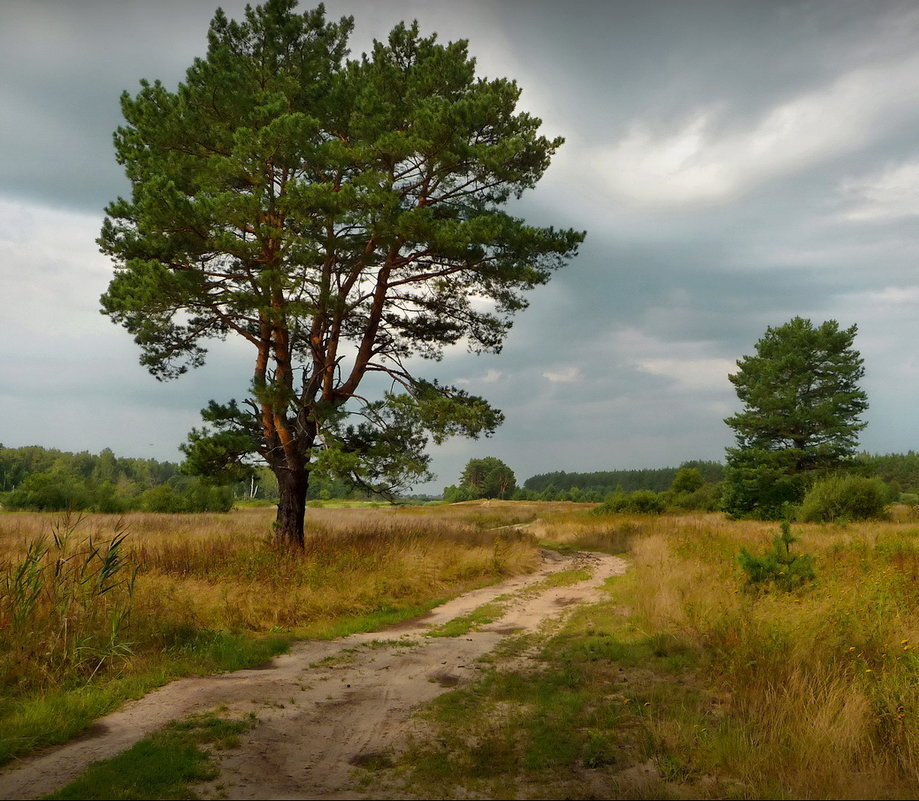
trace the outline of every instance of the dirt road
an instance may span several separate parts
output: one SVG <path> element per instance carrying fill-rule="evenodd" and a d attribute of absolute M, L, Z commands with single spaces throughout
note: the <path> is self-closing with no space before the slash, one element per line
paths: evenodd
<path fill-rule="evenodd" d="M 333 641 L 299 643 L 265 668 L 173 682 L 101 719 L 81 739 L 7 766 L 0 774 L 0 799 L 34 798 L 51 792 L 80 775 L 90 762 L 112 756 L 174 719 L 225 705 L 232 716 L 255 712 L 259 722 L 243 738 L 242 746 L 222 753 L 219 778 L 200 793 L 236 799 L 359 798 L 366 796 L 352 788 L 354 768 L 399 747 L 411 730 L 413 710 L 441 693 L 474 680 L 481 666 L 477 661 L 510 635 L 553 626 L 573 605 L 598 600 L 604 579 L 625 572 L 626 562 L 614 556 L 580 553 L 565 557 L 546 551 L 539 571 L 463 595 L 441 606 L 428 615 L 383 632 L 355 635 Z M 491 623 L 458 637 L 426 637 L 434 628 L 469 613 L 502 595 L 505 612 Z M 540 585 L 551 573 L 585 567 L 592 577 L 573 585 L 550 588 Z"/>

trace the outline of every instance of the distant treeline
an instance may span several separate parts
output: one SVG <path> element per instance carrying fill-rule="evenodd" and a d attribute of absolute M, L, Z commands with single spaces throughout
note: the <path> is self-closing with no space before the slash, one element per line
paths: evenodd
<path fill-rule="evenodd" d="M 865 466 L 864 472 L 866 476 L 881 478 L 894 492 L 912 495 L 919 494 L 919 454 L 911 450 L 904 454 L 888 454 L 884 455 L 864 454 L 860 455 L 859 459 Z M 913 502 L 913 498 L 907 498 L 903 500 Z"/>
<path fill-rule="evenodd" d="M 181 464 L 147 459 L 117 457 L 109 448 L 95 455 L 86 451 L 75 453 L 35 446 L 8 448 L 0 444 L 0 507 L 13 510 L 59 511 L 68 510 L 119 513 L 129 511 L 167 512 L 172 513 L 229 511 L 237 501 L 273 503 L 278 497 L 277 480 L 266 466 L 255 467 L 247 480 L 228 485 L 218 485 L 201 477 L 184 474 Z M 316 475 L 310 480 L 309 499 L 363 498 L 363 495 L 341 481 Z"/>
<path fill-rule="evenodd" d="M 724 466 L 717 462 L 696 460 L 682 463 L 679 467 L 671 467 L 651 469 L 618 470 L 583 473 L 571 473 L 563 471 L 534 475 L 524 482 L 523 489 L 540 495 L 548 490 L 567 493 L 573 489 L 577 489 L 592 496 L 598 495 L 602 498 L 606 495 L 617 491 L 628 492 L 639 490 L 650 490 L 656 492 L 664 492 L 670 488 L 677 473 L 681 468 L 692 468 L 697 469 L 706 483 L 719 483 L 723 478 Z"/>
<path fill-rule="evenodd" d="M 0 445 L 0 508 L 51 511 L 68 509 L 115 513 L 130 511 L 177 512 L 228 511 L 238 501 L 274 503 L 278 496 L 276 479 L 267 467 L 258 467 L 248 480 L 224 487 L 182 472 L 181 464 L 147 459 L 117 457 L 109 448 L 95 455 L 87 452 L 72 453 L 38 446 L 10 448 Z M 644 491 L 663 493 L 670 491 L 679 469 L 696 469 L 707 487 L 722 482 L 724 466 L 714 461 L 686 461 L 678 467 L 574 473 L 562 471 L 533 475 L 511 497 L 523 500 L 562 500 L 602 502 L 611 495 Z M 888 486 L 890 499 L 919 504 L 919 453 L 911 451 L 904 454 L 860 455 L 854 472 L 882 479 Z M 361 498 L 361 494 L 346 484 L 315 475 L 310 482 L 310 499 Z"/>
<path fill-rule="evenodd" d="M 148 459 L 118 457 L 108 448 L 95 455 L 88 452 L 73 453 L 35 446 L 8 448 L 0 445 L 0 504 L 3 508 L 43 511 L 73 510 L 118 513 L 134 510 L 162 512 L 228 511 L 234 503 L 234 488 L 211 485 L 200 478 L 182 474 L 179 464 Z"/>
<path fill-rule="evenodd" d="M 558 500 L 604 500 L 612 493 L 629 493 L 646 490 L 661 493 L 669 491 L 680 468 L 692 468 L 697 470 L 706 484 L 718 484 L 724 479 L 724 466 L 718 462 L 694 460 L 682 463 L 679 467 L 605 471 L 578 473 L 560 471 L 535 475 L 527 479 L 514 497 L 529 499 Z M 904 454 L 859 454 L 850 471 L 868 477 L 881 479 L 888 487 L 888 497 L 892 500 L 899 499 L 906 503 L 919 504 L 919 453 L 910 450 Z"/>

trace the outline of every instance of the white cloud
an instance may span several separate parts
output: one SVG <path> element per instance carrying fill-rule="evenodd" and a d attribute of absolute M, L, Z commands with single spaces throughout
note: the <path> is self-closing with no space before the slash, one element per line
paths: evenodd
<path fill-rule="evenodd" d="M 591 169 L 613 194 L 636 205 L 659 206 L 726 201 L 775 176 L 794 171 L 850 151 L 885 133 L 905 118 L 915 116 L 919 97 L 919 56 L 855 69 L 816 91 L 810 91 L 766 111 L 752 125 L 740 130 L 726 130 L 718 124 L 727 117 L 727 109 L 715 105 L 701 107 L 674 129 L 646 120 L 636 120 L 621 140 L 587 154 Z"/>
<path fill-rule="evenodd" d="M 730 386 L 727 376 L 731 372 L 736 371 L 736 364 L 733 360 L 714 358 L 687 358 L 685 359 L 648 359 L 637 361 L 636 366 L 643 372 L 668 378 L 675 382 L 679 387 L 692 390 L 721 388 Z"/>
<path fill-rule="evenodd" d="M 495 369 L 489 369 L 485 374 L 474 378 L 460 378 L 456 380 L 456 383 L 460 385 L 477 384 L 494 384 L 504 378 L 504 374 L 502 371 Z"/>
<path fill-rule="evenodd" d="M 95 240 L 101 225 L 101 217 L 53 210 L 0 199 L 0 296 L 9 299 L 0 324 L 11 338 L 14 331 L 20 339 L 29 331 L 45 336 L 72 338 L 76 335 L 109 330 L 112 326 L 99 315 L 98 299 L 113 273 L 108 259 L 99 253 Z"/>
<path fill-rule="evenodd" d="M 576 381 L 583 377 L 581 369 L 573 366 L 553 371 L 543 371 L 542 376 L 552 383 L 568 383 Z"/>
<path fill-rule="evenodd" d="M 622 328 L 613 335 L 611 347 L 627 364 L 641 372 L 670 379 L 675 389 L 695 391 L 724 391 L 730 388 L 727 375 L 736 370 L 736 361 L 711 354 L 716 343 L 705 341 L 690 341 L 674 342 L 658 339 L 634 328 Z"/>
<path fill-rule="evenodd" d="M 898 164 L 890 164 L 878 173 L 860 178 L 851 178 L 842 182 L 839 191 L 846 208 L 841 215 L 846 220 L 858 222 L 881 222 L 919 215 L 919 158 Z"/>
<path fill-rule="evenodd" d="M 889 286 L 881 290 L 868 293 L 866 298 L 871 302 L 892 305 L 896 305 L 909 304 L 913 307 L 919 300 L 919 287 L 913 286 L 907 287 Z"/>

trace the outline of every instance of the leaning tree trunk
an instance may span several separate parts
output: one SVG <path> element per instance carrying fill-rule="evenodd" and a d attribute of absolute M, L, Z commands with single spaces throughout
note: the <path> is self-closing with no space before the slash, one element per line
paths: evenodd
<path fill-rule="evenodd" d="M 275 526 L 275 539 L 278 544 L 301 549 L 304 547 L 304 526 L 309 473 L 305 468 L 293 469 L 285 466 L 275 471 L 278 483 L 279 496 Z"/>

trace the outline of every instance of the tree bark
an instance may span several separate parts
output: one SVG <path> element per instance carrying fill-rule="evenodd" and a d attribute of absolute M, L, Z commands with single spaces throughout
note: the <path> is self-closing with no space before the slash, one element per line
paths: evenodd
<path fill-rule="evenodd" d="M 280 545 L 303 549 L 305 541 L 304 528 L 309 473 L 305 468 L 293 469 L 285 466 L 275 471 L 278 482 L 279 496 L 275 526 L 275 540 Z"/>

